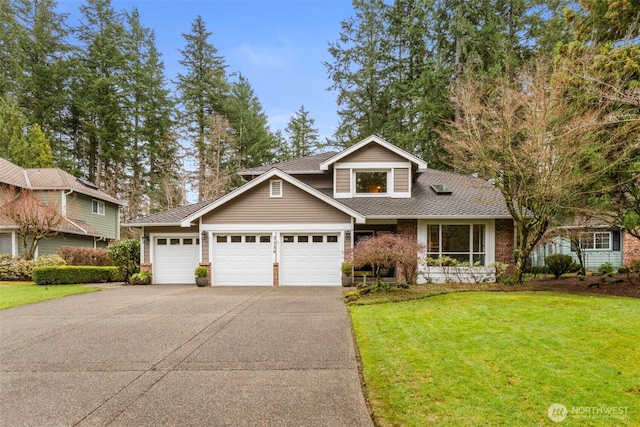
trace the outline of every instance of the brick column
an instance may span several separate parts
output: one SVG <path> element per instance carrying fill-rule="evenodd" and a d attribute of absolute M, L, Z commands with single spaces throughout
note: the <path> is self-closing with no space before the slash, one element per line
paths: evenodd
<path fill-rule="evenodd" d="M 508 275 L 513 270 L 514 264 L 515 234 L 514 223 L 512 219 L 495 219 L 495 261 L 498 262 L 509 265 L 506 274 Z"/>
<path fill-rule="evenodd" d="M 636 238 L 629 233 L 623 231 L 622 234 L 623 238 L 622 245 L 623 254 L 622 252 L 622 264 L 626 266 L 630 264 L 634 260 L 640 260 L 640 239 Z"/>
<path fill-rule="evenodd" d="M 398 219 L 396 229 L 397 234 L 404 235 L 417 239 L 417 219 Z"/>
<path fill-rule="evenodd" d="M 277 262 L 273 264 L 273 286 L 279 286 L 279 262 L 278 264 Z"/>

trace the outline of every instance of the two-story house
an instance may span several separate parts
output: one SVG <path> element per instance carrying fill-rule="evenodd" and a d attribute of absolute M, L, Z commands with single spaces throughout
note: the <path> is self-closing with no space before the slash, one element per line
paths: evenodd
<path fill-rule="evenodd" d="M 494 262 L 512 263 L 514 244 L 513 223 L 500 192 L 488 182 L 473 177 L 429 169 L 426 162 L 376 136 L 371 136 L 341 152 L 329 152 L 240 172 L 248 183 L 222 197 L 129 221 L 126 225 L 142 229 L 141 265 L 152 272 L 154 283 L 193 283 L 193 270 L 200 264 L 209 267 L 212 285 L 341 285 L 340 264 L 349 258 L 356 242 L 362 237 L 387 233 L 399 233 L 413 236 L 427 248 L 420 256 L 435 258 L 446 256 L 486 266 Z M 368 273 L 360 269 L 356 274 Z"/>
<path fill-rule="evenodd" d="M 6 190 L 15 192 L 17 197 L 21 189 L 30 190 L 33 195 L 49 207 L 59 210 L 63 220 L 56 229 L 57 235 L 48 237 L 40 241 L 35 256 L 55 254 L 60 246 L 106 247 L 110 241 L 120 239 L 120 201 L 102 191 L 91 183 L 77 178 L 58 168 L 44 168 L 24 169 L 0 157 L 0 185 Z M 24 246 L 19 243 L 15 225 L 8 217 L 0 215 L 0 252 L 17 256 L 22 255 Z"/>

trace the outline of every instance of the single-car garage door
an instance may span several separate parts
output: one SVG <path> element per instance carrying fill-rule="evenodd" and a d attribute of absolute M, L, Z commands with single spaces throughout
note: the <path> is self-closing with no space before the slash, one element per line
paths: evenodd
<path fill-rule="evenodd" d="M 254 285 L 271 286 L 273 282 L 273 256 L 272 235 L 266 234 L 218 234 L 214 236 L 213 275 L 213 284 L 218 286 L 235 285 Z"/>
<path fill-rule="evenodd" d="M 341 282 L 341 253 L 338 234 L 290 234 L 282 233 L 281 238 L 281 246 L 280 281 L 281 285 L 296 285 L 339 286 Z"/>
<path fill-rule="evenodd" d="M 187 237 L 181 236 L 172 236 L 168 237 L 154 237 L 154 283 L 163 284 L 181 284 L 194 283 L 194 270 L 199 264 L 199 239 L 194 236 Z"/>

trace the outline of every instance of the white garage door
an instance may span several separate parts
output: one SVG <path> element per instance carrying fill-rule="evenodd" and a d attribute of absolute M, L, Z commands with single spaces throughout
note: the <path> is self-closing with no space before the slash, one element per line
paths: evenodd
<path fill-rule="evenodd" d="M 273 250 L 271 234 L 219 234 L 214 236 L 213 275 L 213 284 L 218 286 L 235 285 L 251 285 L 271 286 L 273 282 Z"/>
<path fill-rule="evenodd" d="M 181 284 L 194 283 L 194 270 L 199 264 L 199 240 L 196 236 L 190 237 L 177 236 L 173 237 L 154 237 L 154 258 L 153 262 L 154 270 L 153 282 L 159 284 Z"/>
<path fill-rule="evenodd" d="M 281 285 L 291 285 L 302 286 L 306 285 L 327 286 L 338 286 L 342 283 L 340 270 L 341 262 L 341 253 L 338 234 L 290 234 L 282 233 L 281 238 L 281 246 L 280 281 Z"/>

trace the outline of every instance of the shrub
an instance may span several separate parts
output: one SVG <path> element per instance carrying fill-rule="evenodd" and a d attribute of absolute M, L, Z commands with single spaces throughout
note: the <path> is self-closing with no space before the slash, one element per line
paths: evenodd
<path fill-rule="evenodd" d="M 34 261 L 18 257 L 14 257 L 4 254 L 0 254 L 0 280 L 17 280 L 24 281 L 31 280 L 31 272 L 34 265 Z"/>
<path fill-rule="evenodd" d="M 572 256 L 568 255 L 558 254 L 554 254 L 549 256 L 545 257 L 545 264 L 550 272 L 554 275 L 557 280 L 561 275 L 569 271 L 574 263 Z"/>
<path fill-rule="evenodd" d="M 626 274 L 630 272 L 631 271 L 629 267 L 621 267 L 618 269 L 618 273 L 622 274 Z"/>
<path fill-rule="evenodd" d="M 100 283 L 119 280 L 120 272 L 117 267 L 91 266 L 47 266 L 45 267 L 35 267 L 33 270 L 33 281 L 39 285 L 73 284 L 88 283 Z"/>
<path fill-rule="evenodd" d="M 360 267 L 367 265 L 373 265 L 375 269 L 375 276 L 378 277 L 378 273 L 380 269 L 386 269 L 397 268 L 404 276 L 407 283 L 414 284 L 417 278 L 418 262 L 417 255 L 421 249 L 421 245 L 414 239 L 407 236 L 394 234 L 386 234 L 378 236 L 364 238 L 358 242 L 354 248 L 353 257 L 353 266 Z"/>
<path fill-rule="evenodd" d="M 58 255 L 44 255 L 46 256 L 41 256 L 36 259 L 34 263 L 34 267 L 51 266 L 58 266 L 67 265 L 66 261 Z"/>
<path fill-rule="evenodd" d="M 122 273 L 123 279 L 124 281 L 128 282 L 130 277 L 139 270 L 140 248 L 140 242 L 136 239 L 126 239 L 112 245 L 107 249 L 109 257 L 113 265 L 118 267 Z"/>
<path fill-rule="evenodd" d="M 152 275 L 152 273 L 147 271 L 143 271 L 143 272 L 136 273 L 131 276 L 129 284 L 133 285 L 147 285 L 151 283 Z"/>
<path fill-rule="evenodd" d="M 580 271 L 581 271 L 582 268 L 579 263 L 573 262 L 573 263 L 569 268 L 568 272 L 571 273 L 576 273 Z"/>
<path fill-rule="evenodd" d="M 194 272 L 194 273 L 196 277 L 207 277 L 208 275 L 208 271 L 206 267 L 200 266 L 198 268 L 197 266 Z"/>
<path fill-rule="evenodd" d="M 614 268 L 612 264 L 609 262 L 605 262 L 607 263 L 604 263 L 598 267 L 598 271 L 603 274 L 608 275 L 606 274 L 611 274 L 614 272 Z"/>
<path fill-rule="evenodd" d="M 58 253 L 67 263 L 69 265 L 108 266 L 112 265 L 106 248 L 98 248 L 80 247 L 64 246 L 59 248 Z"/>

